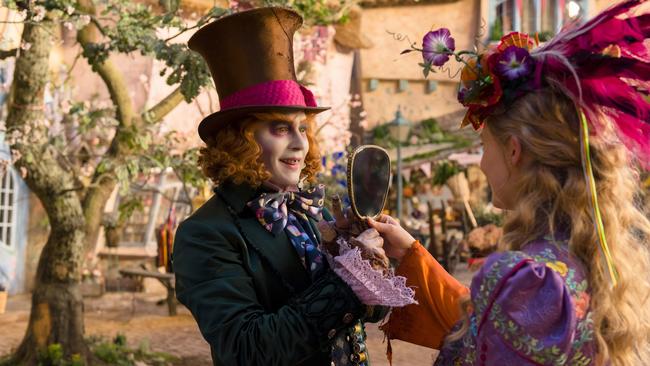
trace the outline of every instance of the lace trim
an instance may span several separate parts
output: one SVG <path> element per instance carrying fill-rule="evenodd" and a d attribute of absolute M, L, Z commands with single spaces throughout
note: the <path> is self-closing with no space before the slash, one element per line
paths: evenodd
<path fill-rule="evenodd" d="M 381 270 L 374 269 L 368 260 L 362 258 L 360 248 L 351 248 L 345 239 L 340 238 L 336 241 L 339 246 L 339 256 L 333 257 L 326 251 L 324 251 L 331 268 L 340 278 L 350 286 L 361 302 L 367 305 L 374 305 L 394 307 L 400 307 L 417 303 L 414 297 L 415 291 L 406 285 L 406 278 L 402 276 L 395 276 L 392 270 L 385 273 Z"/>

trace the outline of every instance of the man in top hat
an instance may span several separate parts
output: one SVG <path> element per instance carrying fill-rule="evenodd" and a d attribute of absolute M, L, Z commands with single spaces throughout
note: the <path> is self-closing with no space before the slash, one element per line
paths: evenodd
<path fill-rule="evenodd" d="M 199 135 L 205 143 L 198 162 L 204 173 L 216 183 L 215 195 L 179 226 L 173 250 L 173 267 L 176 274 L 177 299 L 191 311 L 210 346 L 214 365 L 330 365 L 335 354 L 337 364 L 345 364 L 351 358 L 361 365 L 366 358 L 363 327 L 358 319 L 367 311 L 352 291 L 328 266 L 318 247 L 320 236 L 315 221 L 320 218 L 324 195 L 322 185 L 303 192 L 297 188 L 300 180 L 313 181 L 320 166 L 320 156 L 314 138 L 314 116 L 327 108 L 318 107 L 311 92 L 296 82 L 291 39 L 303 20 L 294 11 L 278 8 L 260 8 L 224 17 L 200 29 L 189 41 L 189 47 L 202 55 L 208 64 L 220 99 L 221 110 L 205 118 L 199 125 Z M 369 229 L 360 239 L 370 245 L 382 241 L 377 232 Z"/>

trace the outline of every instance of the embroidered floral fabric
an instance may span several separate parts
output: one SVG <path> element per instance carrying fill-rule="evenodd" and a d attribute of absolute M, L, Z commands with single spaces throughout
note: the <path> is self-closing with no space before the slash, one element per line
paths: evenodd
<path fill-rule="evenodd" d="M 470 330 L 458 341 L 447 343 L 443 346 L 435 365 L 546 365 L 561 366 L 565 365 L 586 366 L 593 364 L 597 349 L 594 337 L 592 314 L 589 307 L 589 289 L 584 268 L 578 261 L 569 254 L 567 241 L 545 237 L 528 244 L 521 250 L 492 254 L 471 282 L 471 297 L 474 309 L 470 317 Z"/>

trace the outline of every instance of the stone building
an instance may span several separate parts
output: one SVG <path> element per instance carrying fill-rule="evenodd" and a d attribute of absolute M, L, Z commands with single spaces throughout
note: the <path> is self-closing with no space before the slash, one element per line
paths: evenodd
<path fill-rule="evenodd" d="M 513 31 L 550 35 L 559 31 L 564 24 L 578 17 L 590 17 L 615 2 L 611 0 L 366 0 L 361 2 L 364 7 L 362 29 L 376 46 L 361 51 L 362 72 L 361 79 L 363 100 L 369 128 L 391 121 L 398 107 L 402 110 L 403 116 L 414 123 L 429 118 L 436 118 L 443 127 L 455 129 L 462 119 L 462 108 L 456 100 L 460 65 L 454 61 L 449 62 L 448 72 L 431 73 L 426 80 L 418 64 L 421 60 L 421 54 L 414 52 L 400 56 L 400 51 L 408 49 L 412 42 L 421 47 L 422 36 L 428 31 L 442 27 L 448 28 L 455 39 L 456 49 L 482 49 L 490 43 L 498 41 L 501 36 Z"/>

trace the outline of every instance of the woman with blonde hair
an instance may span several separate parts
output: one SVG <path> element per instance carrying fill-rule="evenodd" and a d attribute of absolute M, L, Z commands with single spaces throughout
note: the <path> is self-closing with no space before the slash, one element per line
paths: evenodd
<path fill-rule="evenodd" d="M 495 49 L 483 54 L 454 53 L 454 42 L 445 28 L 425 35 L 422 50 L 426 68 L 443 65 L 450 55 L 467 64 L 462 71 L 459 101 L 469 108 L 464 122 L 479 130 L 484 149 L 481 167 L 492 189 L 494 206 L 508 210 L 501 247 L 506 250 L 490 255 L 467 289 L 443 270 L 427 251 L 391 218 L 385 215 L 370 224 L 382 234 L 387 255 L 400 261 L 396 273 L 408 277 L 407 284 L 414 287 L 419 304 L 394 310 L 384 329 L 388 336 L 441 350 L 435 365 L 647 365 L 650 359 L 650 222 L 640 208 L 639 174 L 635 164 L 650 167 L 650 54 L 647 44 L 650 33 L 650 14 L 632 15 L 632 11 L 643 1 L 629 0 L 612 7 L 580 27 L 564 31 L 542 46 L 526 35 L 515 32 L 504 37 Z"/>

